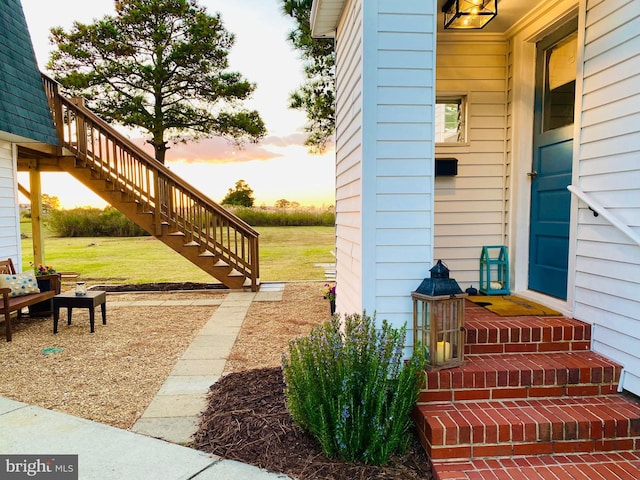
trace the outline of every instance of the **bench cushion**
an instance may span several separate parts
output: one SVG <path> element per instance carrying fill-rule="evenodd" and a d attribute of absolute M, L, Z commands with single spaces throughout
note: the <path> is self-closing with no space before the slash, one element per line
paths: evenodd
<path fill-rule="evenodd" d="M 0 288 L 10 288 L 11 290 L 8 296 L 13 297 L 31 294 L 40 292 L 34 272 L 26 272 L 18 274 L 0 274 Z"/>

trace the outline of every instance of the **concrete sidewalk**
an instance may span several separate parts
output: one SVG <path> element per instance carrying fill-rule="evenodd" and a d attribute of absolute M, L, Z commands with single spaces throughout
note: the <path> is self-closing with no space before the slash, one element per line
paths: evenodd
<path fill-rule="evenodd" d="M 285 475 L 270 473 L 252 466 L 214 456 L 186 447 L 199 425 L 199 415 L 206 405 L 206 395 L 209 388 L 222 374 L 224 365 L 252 301 L 281 301 L 284 284 L 264 284 L 258 293 L 248 292 L 229 292 L 179 361 L 143 415 L 133 427 L 128 431 L 0 397 L 0 454 L 35 455 L 69 454 L 78 455 L 79 480 L 152 480 L 161 479 L 234 480 L 247 479 L 264 480 L 287 479 Z"/>
<path fill-rule="evenodd" d="M 284 475 L 273 474 L 249 465 L 227 460 L 185 447 L 84 419 L 6 399 L 0 397 L 0 454 L 33 455 L 53 456 L 66 454 L 78 455 L 78 479 L 83 480 L 174 480 L 183 479 L 212 480 L 241 480 L 248 479 L 265 480 L 286 479 Z M 0 465 L 0 478 L 3 471 Z"/>

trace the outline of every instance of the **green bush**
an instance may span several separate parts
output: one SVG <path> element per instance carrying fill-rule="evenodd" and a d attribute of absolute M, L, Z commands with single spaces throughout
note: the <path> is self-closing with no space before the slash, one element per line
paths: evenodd
<path fill-rule="evenodd" d="M 47 225 L 56 235 L 64 237 L 131 237 L 148 235 L 145 231 L 130 220 L 117 210 L 111 207 L 107 207 L 103 210 L 95 208 L 79 208 L 68 210 L 51 210 L 46 217 Z"/>
<path fill-rule="evenodd" d="M 404 452 L 410 439 L 411 422 L 410 413 L 416 402 L 420 384 L 419 372 L 425 367 L 420 347 L 406 364 L 402 356 L 406 333 L 405 328 L 395 329 L 385 320 L 378 331 L 374 319 L 365 314 L 344 316 L 344 323 L 337 314 L 328 322 L 313 329 L 309 336 L 292 340 L 289 346 L 289 354 L 283 357 L 283 373 L 286 385 L 285 390 L 288 408 L 295 422 L 315 437 L 327 456 L 340 458 L 346 461 L 361 461 L 371 464 L 385 464 L 395 451 Z"/>
<path fill-rule="evenodd" d="M 317 209 L 310 208 L 306 209 L 278 209 L 235 207 L 225 206 L 229 211 L 250 225 L 255 227 L 266 226 L 333 226 L 335 223 L 335 213 L 328 210 L 324 211 Z"/>

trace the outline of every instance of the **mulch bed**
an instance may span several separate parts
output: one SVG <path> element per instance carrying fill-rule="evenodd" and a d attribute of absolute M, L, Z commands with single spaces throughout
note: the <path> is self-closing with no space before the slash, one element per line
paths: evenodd
<path fill-rule="evenodd" d="M 266 368 L 228 374 L 211 387 L 207 409 L 202 414 L 200 430 L 194 435 L 192 447 L 224 458 L 248 463 L 273 472 L 283 473 L 300 480 L 341 480 L 348 479 L 359 480 L 380 479 L 431 480 L 430 462 L 418 441 L 415 437 L 405 454 L 393 457 L 387 466 L 376 466 L 342 462 L 327 458 L 313 438 L 303 432 L 295 426 L 286 408 L 281 368 Z"/>

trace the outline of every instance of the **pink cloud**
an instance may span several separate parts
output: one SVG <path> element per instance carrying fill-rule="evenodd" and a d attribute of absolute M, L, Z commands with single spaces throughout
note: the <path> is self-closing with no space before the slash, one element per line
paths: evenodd
<path fill-rule="evenodd" d="M 271 136 L 267 137 L 257 144 L 245 143 L 239 146 L 231 141 L 220 137 L 205 139 L 195 142 L 174 144 L 170 143 L 166 156 L 166 162 L 179 161 L 187 163 L 222 163 L 256 161 L 265 161 L 282 157 L 282 154 L 269 150 L 269 146 L 284 148 L 291 146 L 303 146 L 307 136 L 302 133 L 294 133 L 286 136 Z M 136 138 L 131 140 L 149 154 L 153 156 L 153 148 L 143 138 Z"/>

